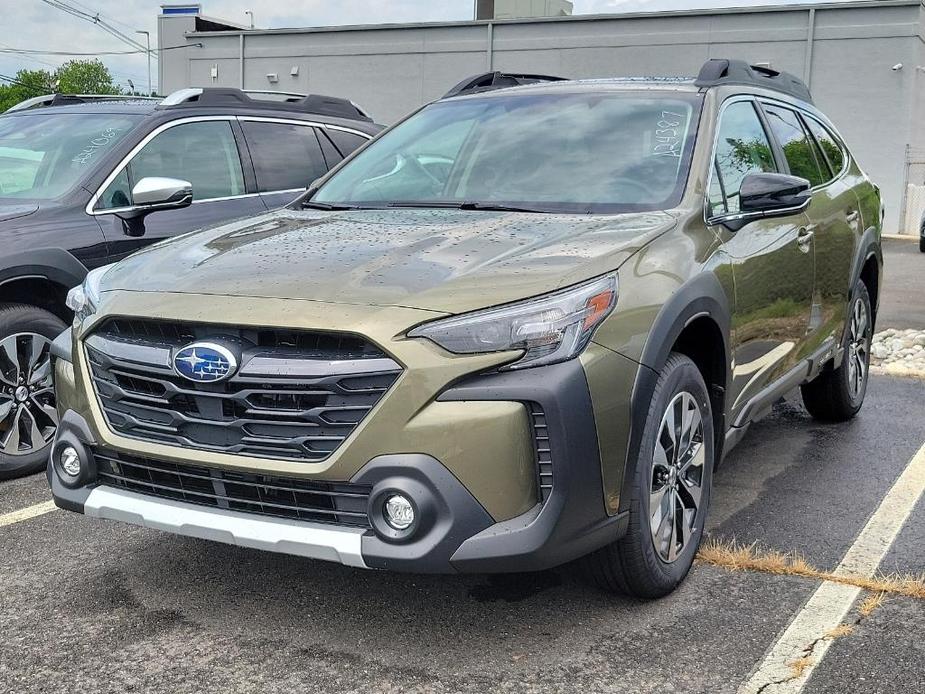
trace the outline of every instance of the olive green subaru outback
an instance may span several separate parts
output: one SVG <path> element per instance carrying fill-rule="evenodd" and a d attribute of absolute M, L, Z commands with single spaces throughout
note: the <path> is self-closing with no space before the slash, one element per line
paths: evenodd
<path fill-rule="evenodd" d="M 54 346 L 60 428 L 47 470 L 56 503 L 72 511 L 206 539 L 371 568 L 418 572 L 510 572 L 543 569 L 578 559 L 603 586 L 643 597 L 662 597 L 684 580 L 702 538 L 716 463 L 781 395 L 799 385 L 808 411 L 822 421 L 841 421 L 856 415 L 864 399 L 882 266 L 880 196 L 798 78 L 736 61 L 710 60 L 695 79 L 568 80 L 532 75 L 486 74 L 465 82 L 367 144 L 288 208 L 174 239 L 92 273 L 70 296 L 75 324 Z"/>

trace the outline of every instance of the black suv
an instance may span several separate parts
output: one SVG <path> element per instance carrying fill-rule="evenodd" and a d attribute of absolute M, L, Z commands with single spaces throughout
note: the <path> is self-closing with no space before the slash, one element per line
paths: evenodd
<path fill-rule="evenodd" d="M 50 341 L 62 331 L 71 315 L 65 304 L 66 291 L 80 284 L 89 270 L 119 260 L 139 248 L 174 235 L 238 218 L 252 216 L 289 203 L 317 178 L 382 129 L 352 102 L 334 97 L 246 92 L 235 89 L 184 89 L 160 101 L 64 96 L 35 100 L 0 116 L 0 479 L 41 469 L 57 425 L 49 360 Z"/>

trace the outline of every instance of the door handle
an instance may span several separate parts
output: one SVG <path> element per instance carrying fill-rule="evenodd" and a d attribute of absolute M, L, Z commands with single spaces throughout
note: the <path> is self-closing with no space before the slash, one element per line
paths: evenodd
<path fill-rule="evenodd" d="M 805 253 L 809 252 L 811 242 L 814 236 L 814 231 L 808 229 L 804 227 L 799 230 L 797 238 L 797 243 L 801 251 Z"/>
<path fill-rule="evenodd" d="M 856 210 L 851 212 L 846 215 L 846 220 L 849 224 L 858 221 L 860 217 L 859 212 Z"/>

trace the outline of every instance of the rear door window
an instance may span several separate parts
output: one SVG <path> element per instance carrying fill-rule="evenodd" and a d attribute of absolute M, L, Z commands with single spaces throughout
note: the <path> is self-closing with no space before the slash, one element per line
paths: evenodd
<path fill-rule="evenodd" d="M 243 121 L 242 125 L 256 173 L 259 192 L 283 191 L 307 188 L 314 180 L 326 173 L 327 167 L 315 129 L 311 126 L 277 122 Z"/>
<path fill-rule="evenodd" d="M 807 179 L 813 187 L 824 184 L 830 177 L 824 165 L 819 162 L 814 145 L 804 129 L 796 112 L 776 105 L 763 104 L 771 129 L 782 149 L 792 175 Z"/>

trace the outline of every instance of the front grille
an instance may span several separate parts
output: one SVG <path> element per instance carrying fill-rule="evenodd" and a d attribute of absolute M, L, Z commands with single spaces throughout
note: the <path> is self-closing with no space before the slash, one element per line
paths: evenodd
<path fill-rule="evenodd" d="M 358 336 L 343 334 L 255 327 L 249 328 L 182 322 L 117 317 L 110 319 L 94 332 L 114 338 L 152 344 L 166 344 L 176 347 L 181 347 L 195 340 L 224 335 L 243 339 L 257 347 L 285 351 L 295 351 L 307 358 L 348 360 L 346 359 L 382 358 L 386 356 L 378 347 Z"/>
<path fill-rule="evenodd" d="M 284 518 L 369 528 L 367 505 L 371 487 L 362 485 L 319 482 L 216 469 L 94 450 L 92 454 L 96 465 L 98 479 L 102 484 L 156 497 L 223 509 Z"/>
<path fill-rule="evenodd" d="M 402 368 L 374 345 L 356 336 L 312 332 L 237 328 L 163 321 L 110 319 L 84 341 L 94 387 L 109 426 L 114 432 L 137 439 L 223 453 L 289 460 L 319 461 L 328 457 L 348 437 L 398 378 Z M 216 340 L 236 346 L 241 356 L 238 372 L 226 381 L 211 383 L 191 382 L 176 373 L 171 364 L 176 351 L 197 340 Z"/>
<path fill-rule="evenodd" d="M 538 403 L 532 402 L 528 404 L 531 423 L 533 429 L 536 460 L 538 485 L 541 502 L 547 501 L 552 492 L 553 484 L 553 472 L 551 452 L 545 413 L 542 407 Z"/>

